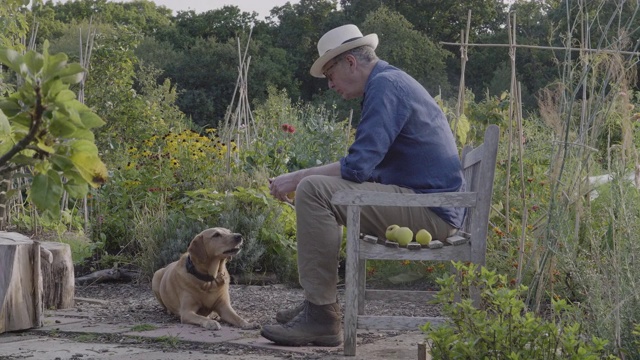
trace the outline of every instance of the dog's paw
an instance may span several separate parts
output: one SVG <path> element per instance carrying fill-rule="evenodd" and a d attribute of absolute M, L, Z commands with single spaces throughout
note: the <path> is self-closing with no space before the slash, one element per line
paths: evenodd
<path fill-rule="evenodd" d="M 260 329 L 261 327 L 261 325 L 257 323 L 250 323 L 246 322 L 240 326 L 241 329 L 246 330 L 251 330 Z"/>
<path fill-rule="evenodd" d="M 202 323 L 202 327 L 206 328 L 204 329 L 215 330 L 220 330 L 221 328 L 221 326 L 218 321 L 213 320 L 209 319 L 208 321 Z"/>

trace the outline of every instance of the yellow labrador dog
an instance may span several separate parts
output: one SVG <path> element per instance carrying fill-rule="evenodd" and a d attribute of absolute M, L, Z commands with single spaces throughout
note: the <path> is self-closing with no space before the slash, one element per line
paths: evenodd
<path fill-rule="evenodd" d="M 208 329 L 220 330 L 220 324 L 214 319 L 217 313 L 221 320 L 234 326 L 246 329 L 256 329 L 259 325 L 249 323 L 239 316 L 232 307 L 230 302 L 229 287 L 230 278 L 226 268 L 226 261 L 231 257 L 239 253 L 243 241 L 242 236 L 227 229 L 218 227 L 204 230 L 192 240 L 186 253 L 182 255 L 180 259 L 155 272 L 152 282 L 153 292 L 160 303 L 167 311 L 180 317 L 181 322 L 198 325 Z"/>

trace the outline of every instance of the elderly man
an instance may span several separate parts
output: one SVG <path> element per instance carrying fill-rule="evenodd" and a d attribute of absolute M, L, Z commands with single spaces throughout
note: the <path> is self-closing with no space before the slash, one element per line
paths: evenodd
<path fill-rule="evenodd" d="M 343 189 L 352 189 L 398 193 L 423 193 L 461 191 L 465 187 L 459 156 L 451 130 L 444 114 L 424 87 L 406 73 L 377 58 L 375 51 L 379 40 L 376 34 L 364 36 L 355 25 L 344 25 L 327 32 L 318 42 L 319 57 L 310 68 L 311 76 L 328 79 L 328 85 L 345 99 L 362 98 L 362 116 L 348 154 L 337 162 L 281 175 L 270 181 L 270 192 L 277 199 L 288 202 L 287 194 L 295 191 L 295 209 L 297 217 L 297 242 L 299 281 L 304 290 L 305 301 L 295 308 L 278 312 L 275 319 L 281 324 L 264 326 L 261 335 L 277 344 L 296 346 L 311 344 L 322 346 L 339 346 L 342 341 L 341 308 L 337 302 L 338 260 L 342 237 L 341 228 L 346 222 L 346 207 L 331 204 L 332 194 Z M 361 215 L 361 232 L 384 237 L 387 225 L 398 224 L 417 230 L 423 228 L 432 233 L 434 238 L 443 239 L 455 233 L 461 226 L 464 216 L 464 208 L 418 208 L 373 207 L 363 209 Z"/>

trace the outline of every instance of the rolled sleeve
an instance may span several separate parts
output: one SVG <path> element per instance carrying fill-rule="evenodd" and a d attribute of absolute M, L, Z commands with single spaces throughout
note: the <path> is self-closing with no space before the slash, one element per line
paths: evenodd
<path fill-rule="evenodd" d="M 340 161 L 341 167 L 341 177 L 346 180 L 352 181 L 358 183 L 363 183 L 369 179 L 370 175 L 363 171 L 356 169 L 352 168 L 348 162 L 347 157 L 343 157 Z"/>

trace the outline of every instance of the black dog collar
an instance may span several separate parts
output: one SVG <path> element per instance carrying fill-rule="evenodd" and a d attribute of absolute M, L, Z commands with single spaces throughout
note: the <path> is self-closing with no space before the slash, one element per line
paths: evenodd
<path fill-rule="evenodd" d="M 186 263 L 186 268 L 187 272 L 191 274 L 200 280 L 207 282 L 210 282 L 215 280 L 216 279 L 212 276 L 207 274 L 203 274 L 197 271 L 189 255 L 187 258 Z"/>

